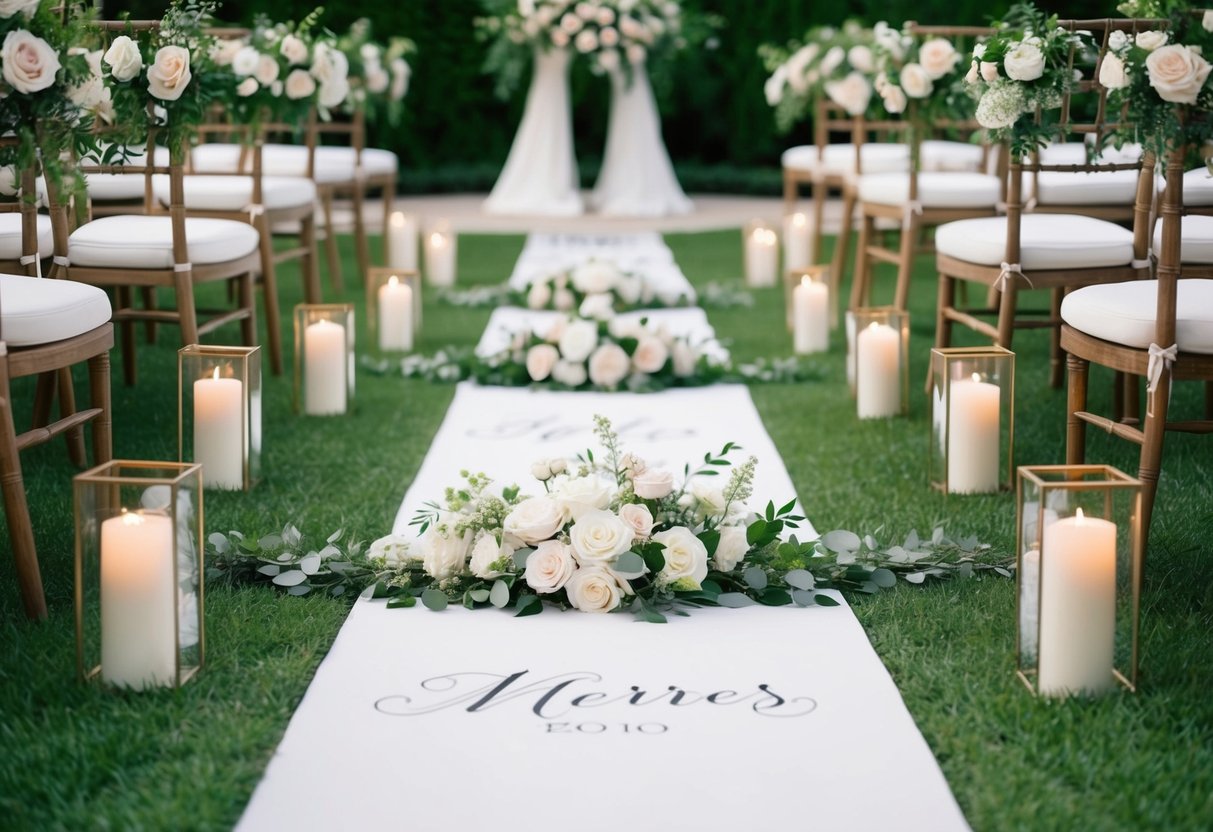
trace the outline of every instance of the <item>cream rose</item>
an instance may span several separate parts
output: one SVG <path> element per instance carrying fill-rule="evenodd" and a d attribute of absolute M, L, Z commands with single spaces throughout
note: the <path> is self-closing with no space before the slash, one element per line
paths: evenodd
<path fill-rule="evenodd" d="M 1111 53 L 1106 54 L 1100 67 L 1098 79 L 1100 84 L 1106 89 L 1111 90 L 1122 89 L 1128 86 L 1129 82 L 1124 62 L 1120 57 Z"/>
<path fill-rule="evenodd" d="M 961 58 L 960 54 L 948 40 L 941 38 L 933 38 L 924 42 L 919 49 L 919 62 L 928 76 L 932 80 L 938 80 L 952 71 L 956 64 Z"/>
<path fill-rule="evenodd" d="M 503 520 L 503 531 L 507 534 L 515 537 L 525 544 L 532 545 L 551 538 L 560 531 L 567 519 L 567 514 L 558 502 L 547 496 L 538 496 L 525 499 L 513 507 Z"/>
<path fill-rule="evenodd" d="M 966 84 L 976 84 L 980 79 L 980 67 L 979 62 L 974 61 L 967 72 L 964 80 Z"/>
<path fill-rule="evenodd" d="M 625 275 L 620 277 L 615 288 L 616 293 L 626 304 L 635 304 L 640 300 L 644 287 L 642 278 L 635 276 L 629 276 Z"/>
<path fill-rule="evenodd" d="M 553 369 L 551 376 L 553 381 L 571 388 L 579 387 L 587 381 L 587 373 L 584 363 L 560 360 Z"/>
<path fill-rule="evenodd" d="M 599 25 L 605 27 L 609 26 L 615 22 L 616 16 L 613 9 L 606 6 L 602 6 L 597 11 L 597 21 Z"/>
<path fill-rule="evenodd" d="M 1134 41 L 1136 46 L 1144 50 L 1151 52 L 1165 45 L 1168 38 L 1166 32 L 1160 31 L 1147 31 L 1137 33 Z"/>
<path fill-rule="evenodd" d="M 537 462 L 532 465 L 532 474 L 537 480 L 545 482 L 553 477 L 566 471 L 567 467 L 567 462 L 564 458 L 559 457 Z"/>
<path fill-rule="evenodd" d="M 572 310 L 575 304 L 575 297 L 569 289 L 565 288 L 559 288 L 554 292 L 553 299 L 553 305 L 556 310 L 567 312 Z"/>
<path fill-rule="evenodd" d="M 1146 59 L 1146 68 L 1150 84 L 1163 100 L 1174 103 L 1194 104 L 1210 73 L 1211 65 L 1198 53 L 1186 46 L 1173 44 L 1156 48 Z M 7 64 L 4 71 L 7 77 Z"/>
<path fill-rule="evenodd" d="M 190 52 L 181 46 L 164 46 L 157 51 L 152 65 L 148 68 L 147 75 L 150 95 L 165 101 L 174 101 L 179 99 L 192 79 L 190 68 Z"/>
<path fill-rule="evenodd" d="M 1009 79 L 1026 82 L 1038 79 L 1042 76 L 1045 68 L 1045 59 L 1042 51 L 1037 45 L 1027 42 L 1021 42 L 1003 57 L 1003 69 Z"/>
<path fill-rule="evenodd" d="M 419 543 L 422 553 L 423 570 L 436 581 L 446 580 L 464 571 L 473 533 L 470 530 L 461 535 L 457 535 L 454 528 L 458 515 L 448 512 L 443 512 L 422 537 Z"/>
<path fill-rule="evenodd" d="M 295 69 L 290 72 L 285 80 L 284 91 L 287 98 L 297 100 L 310 97 L 316 92 L 316 82 L 307 71 L 302 69 Z"/>
<path fill-rule="evenodd" d="M 562 29 L 554 29 L 551 33 L 551 41 L 554 46 L 558 48 L 564 48 L 568 46 L 570 42 L 570 36 Z"/>
<path fill-rule="evenodd" d="M 648 469 L 634 478 L 633 483 L 634 494 L 642 499 L 659 500 L 669 495 L 673 490 L 673 476 L 669 471 L 662 469 Z"/>
<path fill-rule="evenodd" d="M 240 97 L 248 97 L 257 92 L 260 86 L 255 78 L 251 77 L 245 77 L 236 88 L 236 94 Z"/>
<path fill-rule="evenodd" d="M 1203 12 L 1202 21 L 1202 28 L 1206 31 L 1213 32 L 1213 10 L 1207 10 Z"/>
<path fill-rule="evenodd" d="M 622 594 L 617 578 L 608 570 L 598 567 L 587 567 L 576 570 L 566 584 L 565 588 L 571 605 L 582 612 L 599 613 L 607 613 L 619 606 Z"/>
<path fill-rule="evenodd" d="M 399 534 L 389 534 L 374 541 L 370 546 L 367 554 L 369 558 L 378 558 L 384 560 L 390 567 L 399 568 L 419 558 L 410 549 L 412 542 L 407 536 Z"/>
<path fill-rule="evenodd" d="M 719 571 L 726 572 L 732 571 L 748 552 L 749 544 L 746 535 L 747 531 L 744 526 L 725 526 L 719 528 L 720 538 L 713 559 L 713 567 Z"/>
<path fill-rule="evenodd" d="M 619 45 L 620 37 L 618 30 L 608 25 L 599 31 L 599 40 L 602 46 L 606 48 L 613 48 Z"/>
<path fill-rule="evenodd" d="M 350 86 L 347 78 L 340 77 L 320 84 L 317 100 L 320 106 L 330 109 L 335 108 L 345 101 L 350 92 Z"/>
<path fill-rule="evenodd" d="M 849 115 L 858 116 L 866 110 L 870 101 L 872 93 L 872 86 L 860 72 L 851 72 L 843 79 L 839 81 L 830 81 L 825 84 L 825 91 L 832 101 L 842 107 Z"/>
<path fill-rule="evenodd" d="M 279 49 L 281 55 L 287 60 L 288 64 L 292 66 L 302 64 L 306 62 L 308 57 L 308 48 L 302 39 L 297 36 L 292 34 L 287 34 L 282 40 Z"/>
<path fill-rule="evenodd" d="M 649 509 L 641 504 L 627 504 L 621 507 L 619 515 L 621 520 L 631 528 L 636 539 L 647 539 L 651 533 L 654 523 L 654 519 Z"/>
<path fill-rule="evenodd" d="M 258 60 L 253 76 L 262 86 L 269 86 L 279 78 L 280 68 L 277 60 L 267 55 L 261 55 Z"/>
<path fill-rule="evenodd" d="M 850 65 L 856 70 L 862 73 L 869 74 L 875 70 L 875 63 L 871 49 L 864 45 L 860 44 L 851 47 L 848 51 L 847 58 Z"/>
<path fill-rule="evenodd" d="M 632 357 L 632 363 L 636 370 L 643 373 L 652 374 L 661 370 L 669 358 L 669 349 L 660 338 L 647 334 L 640 337 Z"/>
<path fill-rule="evenodd" d="M 615 490 L 603 478 L 593 475 L 584 477 L 573 477 L 564 479 L 557 487 L 553 495 L 556 502 L 567 517 L 576 520 L 588 511 L 603 510 L 609 506 Z"/>
<path fill-rule="evenodd" d="M 578 310 L 580 317 L 602 321 L 612 319 L 615 314 L 612 297 L 609 293 L 588 294 L 583 300 Z"/>
<path fill-rule="evenodd" d="M 623 348 L 614 343 L 606 343 L 599 347 L 590 357 L 588 363 L 588 373 L 590 381 L 596 386 L 606 388 L 615 388 L 627 377 L 631 367 L 631 359 Z"/>
<path fill-rule="evenodd" d="M 533 283 L 530 287 L 527 294 L 527 304 L 529 309 L 538 310 L 546 308 L 552 299 L 552 290 L 550 284 L 542 280 Z"/>
<path fill-rule="evenodd" d="M 636 43 L 632 43 L 627 47 L 626 52 L 627 58 L 630 64 L 635 65 L 639 65 L 645 63 L 647 56 L 647 51 L 643 45 Z"/>
<path fill-rule="evenodd" d="M 576 290 L 585 294 L 605 293 L 613 289 L 621 276 L 619 271 L 613 264 L 599 260 L 589 260 L 574 268 L 571 274 L 571 283 Z"/>
<path fill-rule="evenodd" d="M 578 52 L 585 54 L 593 51 L 598 48 L 598 35 L 592 30 L 586 29 L 578 33 L 574 41 L 574 46 Z"/>
<path fill-rule="evenodd" d="M 541 594 L 553 593 L 564 587 L 576 570 L 576 565 L 568 546 L 557 540 L 547 540 L 539 544 L 527 558 L 524 575 L 528 586 Z"/>
<path fill-rule="evenodd" d="M 901 70 L 899 75 L 900 85 L 906 96 L 917 99 L 925 98 L 932 92 L 933 86 L 931 79 L 920 64 L 912 62 L 906 64 Z"/>
<path fill-rule="evenodd" d="M 617 69 L 621 65 L 621 61 L 618 50 L 613 49 L 605 49 L 598 54 L 597 58 L 599 67 L 606 72 L 611 72 Z"/>
<path fill-rule="evenodd" d="M 594 350 L 598 342 L 598 328 L 595 323 L 583 320 L 576 320 L 569 323 L 560 337 L 558 344 L 562 358 L 566 361 L 576 363 L 585 361 Z"/>
<path fill-rule="evenodd" d="M 690 492 L 695 498 L 698 508 L 698 513 L 702 516 L 715 516 L 720 515 L 725 511 L 726 501 L 721 487 L 710 483 L 705 479 L 696 479 L 691 482 Z"/>
<path fill-rule="evenodd" d="M 618 556 L 629 550 L 635 537 L 635 529 L 614 513 L 604 510 L 593 509 L 583 512 L 569 530 L 570 545 L 579 565 L 610 567 Z"/>
<path fill-rule="evenodd" d="M 980 63 L 980 74 L 985 81 L 991 83 L 997 80 L 1000 76 L 998 65 L 996 62 L 983 62 Z"/>
<path fill-rule="evenodd" d="M 382 66 L 376 65 L 366 71 L 366 83 L 368 91 L 376 95 L 384 93 L 389 87 L 391 80 L 389 73 Z"/>
<path fill-rule="evenodd" d="M 653 535 L 653 541 L 664 545 L 665 564 L 658 577 L 665 583 L 672 583 L 683 578 L 688 578 L 699 586 L 707 578 L 708 566 L 708 557 L 705 545 L 689 529 L 679 526 Z"/>
<path fill-rule="evenodd" d="M 532 347 L 528 350 L 526 358 L 526 369 L 532 381 L 539 382 L 543 381 L 549 377 L 559 357 L 559 353 L 555 347 L 549 344 L 540 344 Z"/>
<path fill-rule="evenodd" d="M 560 20 L 560 30 L 570 36 L 577 34 L 583 28 L 584 24 L 583 20 L 576 15 L 570 12 L 562 16 Z"/>
<path fill-rule="evenodd" d="M 252 75 L 256 70 L 260 57 L 259 53 L 255 47 L 245 45 L 234 56 L 231 63 L 232 72 L 238 77 L 244 77 Z"/>
<path fill-rule="evenodd" d="M 0 0 L 0 18 L 10 18 L 18 14 L 20 14 L 28 19 L 36 13 L 39 5 L 39 0 Z"/>
<path fill-rule="evenodd" d="M 343 79 L 348 76 L 348 60 L 344 54 L 333 46 L 324 42 L 316 43 L 313 58 L 313 63 L 310 71 L 314 78 L 321 84 Z"/>
<path fill-rule="evenodd" d="M 58 55 L 46 41 L 25 30 L 17 29 L 8 33 L 0 50 L 0 61 L 3 65 L 3 77 L 15 91 L 26 94 L 38 92 L 52 86 L 61 67 Z"/>
<path fill-rule="evenodd" d="M 828 50 L 821 60 L 819 67 L 820 72 L 823 76 L 832 73 L 842 62 L 846 56 L 846 51 L 840 46 L 834 46 Z"/>
<path fill-rule="evenodd" d="M 608 322 L 608 332 L 614 337 L 618 339 L 629 338 L 635 338 L 638 340 L 646 335 L 646 331 L 637 318 L 633 317 L 615 317 Z"/>
<path fill-rule="evenodd" d="M 111 69 L 111 75 L 117 82 L 128 82 L 140 74 L 143 65 L 142 58 L 138 45 L 129 37 L 125 35 L 120 35 L 113 40 L 103 56 L 103 60 Z"/>
<path fill-rule="evenodd" d="M 512 556 L 514 550 L 510 547 L 503 544 L 499 544 L 494 536 L 490 534 L 484 534 L 472 548 L 469 568 L 473 575 L 484 580 L 489 580 L 499 577 L 506 573 L 492 568 L 493 564 L 502 558 Z"/>

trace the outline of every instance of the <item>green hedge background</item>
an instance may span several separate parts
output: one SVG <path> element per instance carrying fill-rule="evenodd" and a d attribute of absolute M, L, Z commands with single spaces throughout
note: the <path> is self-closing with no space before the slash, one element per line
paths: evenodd
<path fill-rule="evenodd" d="M 779 152 L 809 137 L 809 125 L 798 126 L 790 135 L 779 135 L 761 91 L 766 75 L 755 50 L 763 42 L 779 42 L 802 35 L 810 26 L 856 17 L 868 21 L 980 24 L 1005 11 L 1008 1 L 958 0 L 949 3 L 863 0 L 834 4 L 784 0 L 684 0 L 683 7 L 719 15 L 726 20 L 717 49 L 683 53 L 672 68 L 668 87 L 658 91 L 666 142 L 687 190 L 777 192 Z M 371 18 L 378 36 L 405 35 L 418 45 L 404 122 L 397 128 L 377 126 L 370 137 L 376 145 L 396 150 L 402 162 L 401 188 L 406 191 L 487 190 L 504 161 L 521 114 L 526 90 L 519 90 L 510 102 L 494 97 L 492 79 L 481 72 L 485 48 L 474 39 L 472 20 L 482 12 L 479 0 L 400 0 L 394 3 L 330 3 L 323 19 L 331 29 L 340 30 L 362 15 Z M 587 182 L 595 176 L 604 145 L 609 93 L 606 79 L 593 77 L 581 63 L 573 67 L 572 84 L 576 149 Z M 246 23 L 259 11 L 276 20 L 301 19 L 315 6 L 291 0 L 260 0 L 254 3 L 225 3 L 220 12 L 227 21 Z M 1114 15 L 1113 0 L 1079 0 L 1067 4 L 1041 3 L 1062 15 L 1087 18 Z M 138 0 L 105 4 L 107 16 L 159 17 L 166 4 Z"/>

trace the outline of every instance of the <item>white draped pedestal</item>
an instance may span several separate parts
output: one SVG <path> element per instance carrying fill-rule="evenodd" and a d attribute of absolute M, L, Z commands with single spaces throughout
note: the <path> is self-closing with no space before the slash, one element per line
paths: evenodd
<path fill-rule="evenodd" d="M 568 77 L 571 56 L 567 49 L 536 50 L 534 61 L 534 72 L 521 122 L 505 165 L 490 195 L 483 206 L 486 213 L 502 215 L 573 216 L 583 213 L 574 151 Z"/>
<path fill-rule="evenodd" d="M 659 114 L 645 67 L 640 65 L 633 68 L 630 85 L 621 70 L 611 72 L 612 98 L 603 166 L 591 197 L 591 204 L 600 214 L 612 216 L 663 216 L 690 213 L 694 207 L 678 183 L 662 137 Z"/>

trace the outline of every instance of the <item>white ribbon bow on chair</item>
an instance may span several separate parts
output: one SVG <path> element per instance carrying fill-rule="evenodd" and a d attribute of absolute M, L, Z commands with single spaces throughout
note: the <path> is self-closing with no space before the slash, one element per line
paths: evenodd
<path fill-rule="evenodd" d="M 1169 369 L 1177 358 L 1178 348 L 1176 343 L 1165 349 L 1160 347 L 1155 343 L 1151 343 L 1148 350 L 1148 357 L 1147 375 L 1148 381 L 1147 392 L 1153 395 L 1159 383 L 1164 369 Z"/>
<path fill-rule="evenodd" d="M 1013 277 L 1019 277 L 1023 279 L 1032 287 L 1031 281 L 1023 274 L 1021 265 L 1017 263 L 1009 263 L 1005 261 L 1001 263 L 1001 270 L 993 285 L 997 290 L 1001 292 L 1005 291 L 1008 281 Z"/>
<path fill-rule="evenodd" d="M 924 208 L 922 202 L 918 200 L 914 200 L 905 204 L 905 211 L 903 217 L 903 228 L 908 227 L 914 215 L 922 216 Z"/>

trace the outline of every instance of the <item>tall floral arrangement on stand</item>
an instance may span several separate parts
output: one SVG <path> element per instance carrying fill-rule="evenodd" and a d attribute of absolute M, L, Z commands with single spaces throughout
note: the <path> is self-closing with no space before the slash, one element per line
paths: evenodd
<path fill-rule="evenodd" d="M 801 42 L 794 41 L 782 47 L 765 44 L 758 51 L 770 75 L 764 85 L 764 94 L 769 106 L 774 107 L 777 126 L 783 132 L 810 115 L 814 105 L 823 96 L 853 116 L 873 115 L 873 82 L 876 70 L 874 29 L 865 28 L 855 21 L 849 21 L 840 28 L 820 27 L 810 30 Z"/>

